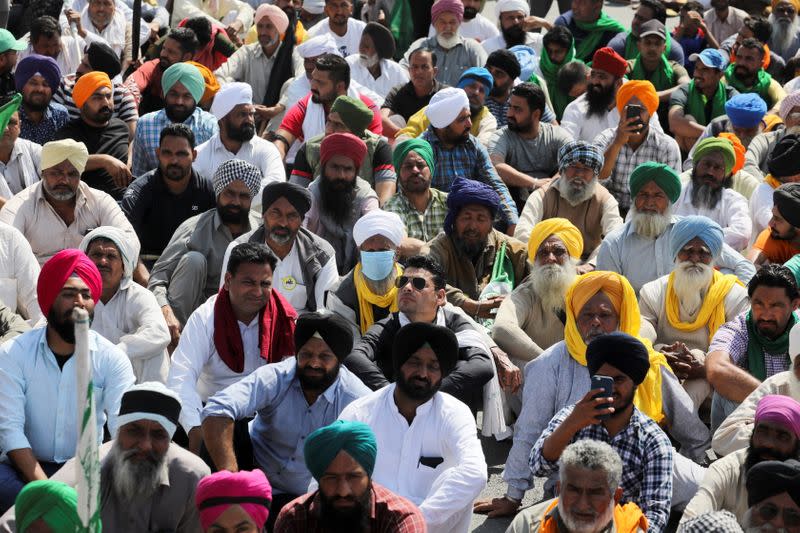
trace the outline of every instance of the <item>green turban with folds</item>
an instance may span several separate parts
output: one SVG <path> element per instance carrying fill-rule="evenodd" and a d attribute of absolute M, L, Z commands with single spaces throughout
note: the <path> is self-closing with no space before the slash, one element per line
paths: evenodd
<path fill-rule="evenodd" d="M 366 130 L 374 118 L 374 114 L 360 98 L 355 98 L 345 95 L 336 98 L 331 107 L 330 112 L 334 112 L 338 114 L 345 125 L 349 128 L 352 133 L 361 138 L 363 138 Z"/>
<path fill-rule="evenodd" d="M 186 62 L 181 62 L 172 65 L 163 72 L 162 79 L 162 88 L 164 96 L 173 87 L 175 83 L 180 82 L 192 95 L 198 105 L 205 91 L 205 82 L 202 74 L 198 68 Z"/>
<path fill-rule="evenodd" d="M 344 451 L 363 467 L 371 478 L 374 469 L 377 451 L 377 445 L 374 433 L 367 424 L 360 422 L 338 420 L 329 425 L 318 429 L 309 435 L 304 446 L 304 454 L 306 466 L 318 482 L 325 471 L 340 451 Z"/>
<path fill-rule="evenodd" d="M 403 141 L 396 146 L 393 153 L 393 164 L 398 177 L 402 164 L 409 152 L 413 151 L 425 160 L 432 176 L 435 172 L 435 163 L 433 150 L 430 144 L 425 140 L 421 138 L 414 138 Z"/>
<path fill-rule="evenodd" d="M 81 531 L 79 518 L 77 512 L 77 494 L 75 489 L 61 482 L 50 480 L 38 480 L 28 483 L 18 494 L 15 503 L 15 510 L 17 531 L 25 532 L 35 520 L 41 519 L 51 528 L 54 533 L 73 533 L 77 531 Z"/>
<path fill-rule="evenodd" d="M 728 139 L 715 137 L 708 137 L 699 142 L 695 147 L 693 157 L 695 167 L 703 157 L 717 150 L 721 150 L 725 165 L 725 172 L 726 176 L 730 175 L 736 160 L 736 155 L 732 144 Z"/>
<path fill-rule="evenodd" d="M 676 171 L 666 164 L 649 161 L 638 165 L 631 174 L 629 181 L 629 186 L 632 197 L 635 197 L 642 188 L 651 181 L 656 183 L 665 193 L 669 198 L 671 203 L 675 203 L 679 197 L 681 192 L 681 183 L 680 178 Z"/>

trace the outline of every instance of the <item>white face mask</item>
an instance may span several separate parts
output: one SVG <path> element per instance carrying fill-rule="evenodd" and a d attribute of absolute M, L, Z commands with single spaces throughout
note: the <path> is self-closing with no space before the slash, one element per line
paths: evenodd
<path fill-rule="evenodd" d="M 359 60 L 362 65 L 366 68 L 372 68 L 378 64 L 381 58 L 376 54 L 372 56 L 368 56 L 365 54 L 359 54 Z"/>
<path fill-rule="evenodd" d="M 437 34 L 437 41 L 442 48 L 448 49 L 452 48 L 458 44 L 459 40 L 459 36 L 456 32 L 452 36 L 446 37 L 440 34 Z"/>

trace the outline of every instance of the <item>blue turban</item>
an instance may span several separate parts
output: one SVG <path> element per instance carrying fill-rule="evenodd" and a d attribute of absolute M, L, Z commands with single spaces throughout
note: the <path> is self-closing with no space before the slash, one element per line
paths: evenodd
<path fill-rule="evenodd" d="M 162 90 L 165 95 L 176 83 L 180 82 L 192 95 L 197 105 L 200 101 L 205 91 L 205 81 L 202 74 L 198 68 L 186 62 L 180 62 L 172 65 L 163 72 L 162 79 Z"/>
<path fill-rule="evenodd" d="M 362 466 L 371 478 L 374 469 L 377 452 L 377 445 L 375 435 L 369 426 L 362 422 L 338 420 L 331 424 L 320 428 L 313 432 L 307 437 L 304 447 L 304 455 L 306 466 L 317 481 L 321 478 L 325 471 L 340 451 L 344 451 Z"/>
<path fill-rule="evenodd" d="M 52 57 L 36 54 L 31 54 L 20 61 L 17 65 L 14 77 L 16 90 L 22 93 L 22 88 L 34 75 L 39 74 L 46 80 L 53 94 L 56 92 L 59 87 L 61 78 L 61 71 L 56 61 Z"/>
<path fill-rule="evenodd" d="M 705 216 L 691 215 L 682 218 L 673 225 L 670 236 L 670 249 L 673 259 L 677 256 L 678 252 L 691 240 L 697 237 L 701 239 L 708 247 L 715 258 L 719 256 L 723 245 L 723 230 L 716 222 Z"/>
<path fill-rule="evenodd" d="M 759 125 L 763 117 L 767 111 L 767 105 L 763 99 L 756 93 L 737 94 L 725 103 L 725 111 L 732 124 L 737 127 L 750 128 Z"/>
<path fill-rule="evenodd" d="M 457 87 L 463 89 L 474 80 L 481 82 L 486 88 L 487 95 L 492 90 L 494 82 L 492 75 L 485 67 L 471 67 L 463 72 L 459 80 Z"/>
<path fill-rule="evenodd" d="M 518 78 L 523 81 L 529 81 L 532 75 L 536 73 L 539 60 L 538 56 L 535 50 L 529 46 L 523 45 L 515 45 L 508 50 L 514 54 L 520 65 L 521 72 Z"/>
<path fill-rule="evenodd" d="M 463 206 L 474 204 L 481 205 L 490 209 L 493 218 L 495 216 L 500 206 L 499 198 L 496 192 L 487 184 L 471 179 L 456 177 L 451 184 L 447 199 L 447 203 L 448 211 L 444 223 L 444 230 L 448 235 L 452 234 L 455 219 Z"/>

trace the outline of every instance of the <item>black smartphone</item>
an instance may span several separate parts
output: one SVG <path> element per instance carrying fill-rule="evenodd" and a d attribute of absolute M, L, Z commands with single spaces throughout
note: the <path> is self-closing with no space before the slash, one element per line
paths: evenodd
<path fill-rule="evenodd" d="M 643 106 L 638 105 L 634 104 L 629 104 L 626 108 L 626 118 L 628 119 L 635 118 L 640 119 L 633 124 L 641 125 L 642 123 L 640 117 L 643 110 Z"/>
<path fill-rule="evenodd" d="M 595 396 L 595 398 L 600 397 L 612 397 L 614 380 L 612 377 L 601 375 L 595 375 L 591 377 L 591 390 L 599 389 L 603 389 L 603 392 Z M 597 409 L 602 409 L 610 407 L 613 404 L 607 403 L 597 405 Z M 609 418 L 610 414 L 604 414 L 597 417 L 602 420 Z"/>

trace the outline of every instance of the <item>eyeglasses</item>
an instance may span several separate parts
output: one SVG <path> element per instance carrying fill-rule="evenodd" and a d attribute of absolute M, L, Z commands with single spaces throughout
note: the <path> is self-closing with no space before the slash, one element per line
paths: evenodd
<path fill-rule="evenodd" d="M 759 517 L 766 522 L 768 522 L 774 519 L 781 513 L 785 527 L 796 527 L 800 526 L 800 512 L 794 509 L 788 508 L 780 508 L 774 504 L 770 503 L 766 503 L 755 509 Z"/>
<path fill-rule="evenodd" d="M 425 289 L 427 285 L 427 281 L 425 278 L 419 277 L 400 276 L 399 278 L 396 278 L 395 284 L 398 289 L 405 287 L 409 282 L 411 283 L 413 288 L 418 291 L 421 291 Z"/>

